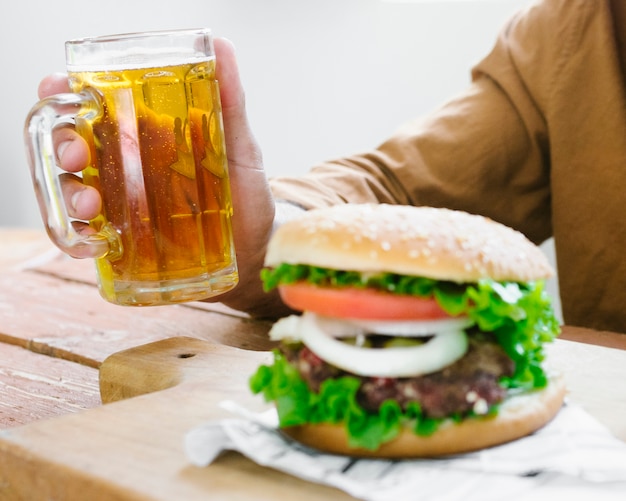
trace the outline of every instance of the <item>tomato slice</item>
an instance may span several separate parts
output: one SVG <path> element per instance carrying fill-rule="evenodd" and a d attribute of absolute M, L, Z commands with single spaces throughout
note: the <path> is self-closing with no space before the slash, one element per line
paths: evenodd
<path fill-rule="evenodd" d="M 302 282 L 294 284 L 279 286 L 280 295 L 285 304 L 296 310 L 303 311 L 308 311 L 329 317 L 376 320 L 431 320 L 451 318 L 439 305 L 434 298 L 422 298 L 414 296 L 396 294 L 368 289 L 359 289 L 350 287 L 340 288 L 320 287 Z"/>

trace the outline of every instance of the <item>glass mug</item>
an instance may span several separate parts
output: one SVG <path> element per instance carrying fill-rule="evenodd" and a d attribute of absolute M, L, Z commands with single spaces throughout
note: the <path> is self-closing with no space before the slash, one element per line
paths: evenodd
<path fill-rule="evenodd" d="M 162 305 L 202 299 L 226 292 L 238 283 L 238 275 L 231 226 L 232 206 L 212 37 L 208 29 L 151 32 L 82 39 L 65 42 L 66 61 L 72 93 L 61 94 L 44 99 L 34 106 L 26 121 L 25 131 L 27 150 L 34 186 L 45 227 L 52 241 L 69 256 L 95 258 L 100 292 L 106 300 L 119 305 Z M 101 214 L 89 222 L 88 230 L 76 231 L 64 204 L 52 140 L 53 129 L 73 122 L 77 131 L 90 145 L 91 163 L 82 173 L 83 182 L 98 189 L 103 201 Z"/>

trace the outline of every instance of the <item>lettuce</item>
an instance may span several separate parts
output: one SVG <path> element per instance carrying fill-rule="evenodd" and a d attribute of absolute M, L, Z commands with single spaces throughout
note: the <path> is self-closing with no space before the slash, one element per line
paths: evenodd
<path fill-rule="evenodd" d="M 507 387 L 529 389 L 546 387 L 547 377 L 541 365 L 545 357 L 543 349 L 544 343 L 553 341 L 559 335 L 560 327 L 555 315 L 543 281 L 535 281 L 526 283 L 500 282 L 485 278 L 475 283 L 459 283 L 388 273 L 365 275 L 358 272 L 336 270 L 306 265 L 292 265 L 284 263 L 275 268 L 262 270 L 261 276 L 266 290 L 270 290 L 280 285 L 304 281 L 318 286 L 372 288 L 393 293 L 435 298 L 439 305 L 450 315 L 467 315 L 473 322 L 473 327 L 485 332 L 491 332 L 515 364 L 515 374 L 501 383 Z"/>
<path fill-rule="evenodd" d="M 346 430 L 350 446 L 375 450 L 382 444 L 395 438 L 405 424 L 411 426 L 416 434 L 426 436 L 435 432 L 441 420 L 424 417 L 417 402 L 413 402 L 403 411 L 397 402 L 390 400 L 384 401 L 377 413 L 369 412 L 361 407 L 356 398 L 360 383 L 357 377 L 345 376 L 327 380 L 323 382 L 318 393 L 311 391 L 298 372 L 286 359 L 280 351 L 274 350 L 274 364 L 260 366 L 249 382 L 252 392 L 256 394 L 262 393 L 266 401 L 274 402 L 278 413 L 280 428 L 308 424 L 328 423 L 335 424 L 342 423 Z"/>
<path fill-rule="evenodd" d="M 371 276 L 349 271 L 340 271 L 310 266 L 283 264 L 276 268 L 263 270 L 262 277 L 266 290 L 303 280 L 318 286 L 373 288 L 393 293 L 414 295 L 420 297 L 434 297 L 440 306 L 451 315 L 467 315 L 474 323 L 468 330 L 491 332 L 515 364 L 514 376 L 499 381 L 504 387 L 528 390 L 545 387 L 549 381 L 541 365 L 544 358 L 543 344 L 554 340 L 561 331 L 542 281 L 525 283 L 499 282 L 488 279 L 462 284 L 388 273 Z M 280 351 L 274 350 L 274 364 L 261 366 L 250 379 L 250 387 L 254 394 L 262 393 L 266 401 L 273 401 L 276 406 L 281 427 L 295 426 L 310 423 L 343 423 L 351 446 L 374 450 L 397 435 L 404 426 L 410 426 L 417 435 L 426 436 L 435 432 L 442 420 L 425 417 L 418 402 L 412 402 L 403 410 L 396 401 L 385 401 L 377 413 L 368 412 L 359 405 L 356 397 L 360 383 L 359 378 L 346 376 L 324 381 L 317 393 L 310 389 L 295 367 L 291 366 Z M 497 414 L 496 405 L 488 413 Z M 455 420 L 464 419 L 459 416 L 449 416 Z"/>

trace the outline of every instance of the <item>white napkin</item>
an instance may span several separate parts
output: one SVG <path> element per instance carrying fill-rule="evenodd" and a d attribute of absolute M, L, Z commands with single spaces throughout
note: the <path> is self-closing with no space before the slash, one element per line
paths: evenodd
<path fill-rule="evenodd" d="M 425 501 L 491 501 L 531 499 L 535 501 L 561 499 L 554 496 L 568 496 L 568 501 L 626 500 L 626 444 L 618 439 L 581 408 L 570 404 L 564 406 L 552 422 L 534 434 L 510 443 L 476 452 L 440 459 L 416 460 L 383 460 L 359 459 L 320 453 L 286 439 L 277 430 L 277 418 L 274 411 L 262 414 L 253 414 L 231 402 L 224 402 L 223 406 L 242 417 L 208 423 L 192 430 L 185 436 L 185 448 L 188 459 L 197 466 L 207 466 L 225 450 L 238 451 L 259 465 L 270 467 L 309 481 L 336 487 L 358 499 L 370 501 L 414 500 Z"/>

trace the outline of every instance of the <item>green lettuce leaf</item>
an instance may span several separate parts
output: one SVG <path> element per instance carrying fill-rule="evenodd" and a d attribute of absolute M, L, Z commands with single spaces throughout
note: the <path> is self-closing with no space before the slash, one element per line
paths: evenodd
<path fill-rule="evenodd" d="M 515 362 L 515 374 L 501 383 L 512 388 L 543 388 L 547 383 L 547 377 L 541 365 L 544 358 L 543 344 L 555 339 L 561 331 L 543 281 L 523 283 L 511 282 L 499 282 L 489 279 L 483 279 L 476 283 L 459 283 L 388 273 L 366 275 L 353 271 L 344 271 L 305 265 L 293 265 L 284 263 L 275 268 L 262 270 L 261 276 L 266 290 L 270 290 L 280 285 L 304 281 L 319 286 L 373 288 L 393 293 L 435 298 L 439 305 L 452 316 L 466 315 L 473 321 L 475 328 L 485 332 L 492 332 L 505 351 Z"/>
<path fill-rule="evenodd" d="M 355 377 L 345 376 L 324 381 L 318 393 L 311 391 L 295 368 L 291 366 L 280 351 L 274 350 L 274 364 L 260 366 L 249 382 L 251 390 L 256 394 L 262 393 L 266 401 L 275 403 L 281 428 L 305 424 L 328 423 L 335 424 L 342 423 L 346 430 L 350 446 L 374 450 L 396 437 L 404 425 L 412 426 L 416 434 L 425 436 L 433 433 L 441 421 L 424 417 L 418 403 L 411 403 L 404 412 L 396 401 L 388 400 L 381 405 L 378 413 L 369 412 L 361 407 L 356 397 L 361 382 Z"/>
<path fill-rule="evenodd" d="M 502 283 L 487 279 L 474 283 L 461 284 L 389 273 L 365 276 L 357 272 L 335 270 L 304 265 L 282 265 L 276 268 L 263 270 L 262 277 L 266 291 L 281 285 L 304 281 L 320 286 L 374 288 L 394 293 L 434 298 L 449 315 L 467 315 L 474 324 L 467 329 L 492 333 L 506 352 L 515 361 L 515 374 L 500 381 L 503 387 L 529 389 L 546 387 L 548 380 L 541 364 L 544 359 L 543 345 L 558 336 L 560 328 L 542 281 L 524 283 L 508 282 Z M 393 439 L 405 425 L 410 426 L 417 435 L 426 436 L 435 432 L 443 420 L 424 417 L 418 402 L 412 402 L 403 410 L 396 401 L 385 401 L 377 414 L 368 412 L 359 405 L 356 397 L 360 383 L 358 378 L 347 376 L 324 381 L 318 393 L 311 391 L 296 369 L 288 363 L 283 354 L 276 349 L 273 364 L 261 366 L 250 380 L 250 388 L 256 394 L 262 393 L 267 401 L 275 402 L 281 428 L 310 423 L 343 423 L 351 446 L 375 450 L 383 443 Z M 489 415 L 497 415 L 498 405 L 489 409 Z M 449 416 L 456 421 L 466 418 L 462 416 Z"/>

